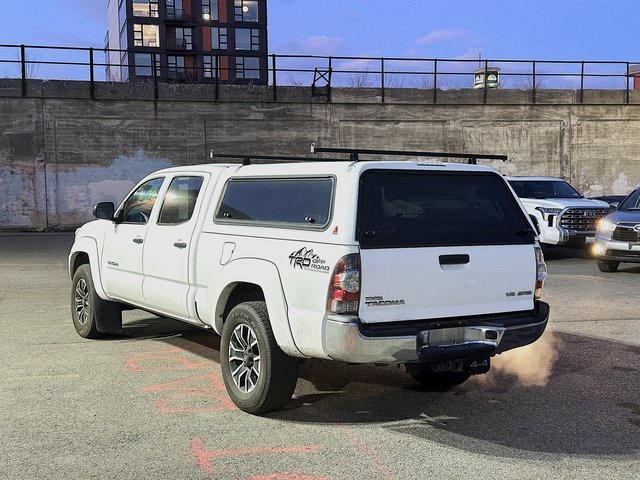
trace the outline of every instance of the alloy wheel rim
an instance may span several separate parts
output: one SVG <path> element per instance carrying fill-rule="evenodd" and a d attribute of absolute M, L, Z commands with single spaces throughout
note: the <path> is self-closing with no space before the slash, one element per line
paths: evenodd
<path fill-rule="evenodd" d="M 259 380 L 261 368 L 261 362 L 260 351 L 256 335 L 253 329 L 248 324 L 240 324 L 234 330 L 231 335 L 229 346 L 229 364 L 232 378 L 235 385 L 240 391 L 246 394 L 254 390 Z"/>
<path fill-rule="evenodd" d="M 80 325 L 84 326 L 88 322 L 89 316 L 89 292 L 87 284 L 84 279 L 80 279 L 76 284 L 75 293 L 75 305 L 77 320 Z"/>

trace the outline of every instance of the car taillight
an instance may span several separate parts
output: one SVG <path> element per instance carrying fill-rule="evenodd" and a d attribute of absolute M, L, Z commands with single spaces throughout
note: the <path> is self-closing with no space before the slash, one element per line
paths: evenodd
<path fill-rule="evenodd" d="M 537 301 L 541 299 L 545 280 L 547 275 L 547 268 L 542 250 L 540 246 L 536 244 L 535 248 L 536 266 L 536 278 L 535 293 L 534 297 Z"/>
<path fill-rule="evenodd" d="M 360 258 L 359 254 L 351 254 L 341 258 L 338 262 L 332 274 L 328 293 L 327 304 L 327 310 L 332 313 L 357 315 L 359 309 L 360 295 Z"/>

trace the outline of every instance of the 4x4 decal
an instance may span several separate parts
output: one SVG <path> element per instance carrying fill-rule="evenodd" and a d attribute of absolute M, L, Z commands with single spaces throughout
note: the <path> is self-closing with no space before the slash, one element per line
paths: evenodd
<path fill-rule="evenodd" d="M 309 249 L 305 247 L 291 253 L 289 257 L 291 266 L 295 269 L 299 268 L 303 270 L 308 270 L 323 273 L 329 273 L 330 269 L 326 261 L 322 259 L 319 255 L 315 254 L 313 249 Z"/>

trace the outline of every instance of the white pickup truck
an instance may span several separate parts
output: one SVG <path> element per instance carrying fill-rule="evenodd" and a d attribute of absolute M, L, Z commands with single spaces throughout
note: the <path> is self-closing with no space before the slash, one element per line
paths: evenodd
<path fill-rule="evenodd" d="M 89 339 L 122 329 L 122 308 L 137 308 L 212 330 L 221 335 L 221 368 L 229 396 L 242 410 L 260 414 L 280 408 L 290 400 L 296 384 L 300 359 L 319 358 L 355 363 L 404 364 L 415 380 L 441 390 L 463 382 L 472 374 L 488 372 L 491 356 L 536 341 L 546 328 L 550 307 L 540 300 L 546 268 L 531 221 L 505 180 L 495 171 L 486 167 L 416 161 L 318 161 L 314 162 L 251 165 L 217 164 L 173 168 L 156 172 L 140 181 L 117 209 L 112 203 L 98 203 L 93 212 L 98 219 L 79 228 L 69 258 L 72 316 L 77 333 Z"/>
<path fill-rule="evenodd" d="M 543 244 L 556 245 L 584 246 L 594 243 L 598 221 L 614 211 L 607 202 L 586 198 L 567 182 L 561 178 L 551 177 L 508 177 L 508 181 L 522 202 L 529 215 L 536 220 L 540 231 L 539 240 Z"/>

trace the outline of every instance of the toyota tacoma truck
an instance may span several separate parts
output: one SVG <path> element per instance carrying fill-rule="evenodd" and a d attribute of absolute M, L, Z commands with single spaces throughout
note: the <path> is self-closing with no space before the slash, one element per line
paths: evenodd
<path fill-rule="evenodd" d="M 154 173 L 141 180 L 119 206 L 102 202 L 93 209 L 96 220 L 79 227 L 68 259 L 73 323 L 80 337 L 93 338 L 122 330 L 122 310 L 136 308 L 208 329 L 221 336 L 221 370 L 229 396 L 242 411 L 259 414 L 282 408 L 290 399 L 296 386 L 300 360 L 311 358 L 328 359 L 355 364 L 401 364 L 417 382 L 439 389 L 447 389 L 489 369 L 491 356 L 537 341 L 547 326 L 549 306 L 540 299 L 547 269 L 531 221 L 505 179 L 490 167 L 417 161 L 358 161 L 353 154 L 350 160 L 254 164 L 216 164 L 171 168 Z"/>
<path fill-rule="evenodd" d="M 553 245 L 583 246 L 593 244 L 595 240 L 597 222 L 609 214 L 612 210 L 611 206 L 605 201 L 586 198 L 567 182 L 561 178 L 549 177 L 509 177 L 508 181 L 522 202 L 529 215 L 534 218 L 539 228 L 539 241 L 544 244 Z"/>

